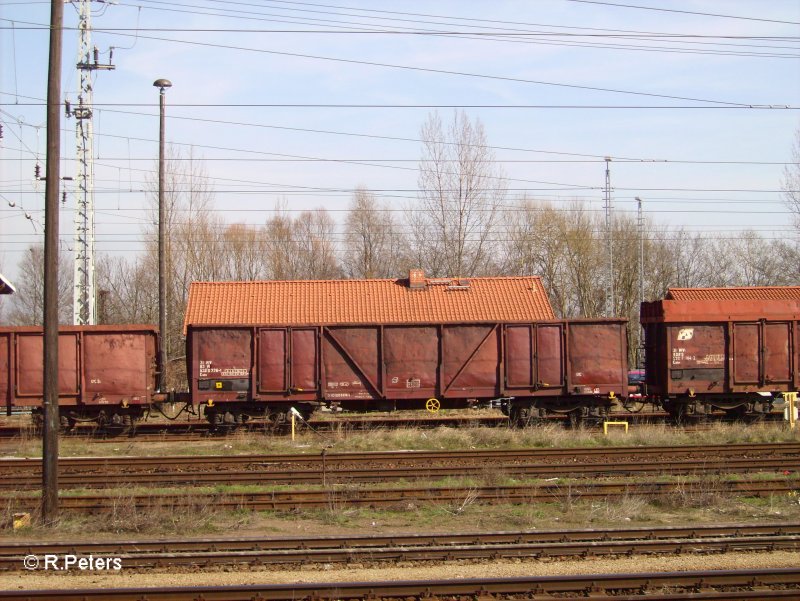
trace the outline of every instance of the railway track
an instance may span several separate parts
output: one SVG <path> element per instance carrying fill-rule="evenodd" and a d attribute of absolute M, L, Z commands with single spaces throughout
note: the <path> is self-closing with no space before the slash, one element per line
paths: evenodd
<path fill-rule="evenodd" d="M 308 538 L 262 538 L 167 539 L 69 543 L 47 542 L 21 543 L 10 542 L 0 543 L 0 571 L 20 571 L 24 569 L 23 558 L 30 555 L 43 558 L 46 554 L 119 557 L 125 570 L 185 567 L 207 568 L 214 566 L 274 567 L 297 565 L 397 562 L 436 562 L 462 560 L 486 560 L 516 558 L 541 559 L 567 559 L 608 556 L 653 555 L 692 553 L 715 553 L 790 550 L 800 550 L 800 523 L 779 523 L 688 527 L 502 532 L 452 534 L 397 534 L 382 536 L 335 536 Z"/>
<path fill-rule="evenodd" d="M 656 463 L 632 461 L 597 464 L 563 463 L 547 464 L 493 463 L 490 472 L 486 463 L 469 465 L 353 468 L 339 467 L 298 471 L 291 468 L 276 469 L 272 466 L 252 466 L 246 470 L 231 469 L 223 463 L 217 469 L 205 470 L 178 471 L 165 464 L 158 472 L 66 472 L 59 475 L 60 489 L 91 488 L 114 488 L 134 484 L 138 487 L 177 486 L 240 485 L 254 484 L 267 486 L 300 484 L 377 483 L 400 481 L 433 480 L 447 478 L 484 478 L 488 476 L 520 479 L 551 478 L 589 478 L 646 475 L 685 475 L 769 472 L 800 472 L 800 457 L 778 457 L 762 459 L 673 460 Z M 32 470 L 27 473 L 4 472 L 0 477 L 0 490 L 23 490 L 39 488 L 41 484 L 41 475 Z"/>
<path fill-rule="evenodd" d="M 415 451 L 333 452 L 286 454 L 233 455 L 114 456 L 96 457 L 59 457 L 59 468 L 62 473 L 71 472 L 83 473 L 100 470 L 148 471 L 167 468 L 195 469 L 214 468 L 287 466 L 293 469 L 313 469 L 323 464 L 330 466 L 355 465 L 374 465 L 378 467 L 389 467 L 393 465 L 408 465 L 413 466 L 487 461 L 509 463 L 534 461 L 548 463 L 560 463 L 567 459 L 572 462 L 597 463 L 633 458 L 637 461 L 661 462 L 666 455 L 676 458 L 692 458 L 708 460 L 728 458 L 750 459 L 772 457 L 800 457 L 800 443 L 780 442 L 776 443 L 751 443 L 708 445 L 644 446 L 528 448 L 524 449 L 480 449 L 453 451 Z M 4 472 L 17 471 L 27 472 L 41 467 L 41 459 L 15 459 L 0 459 Z"/>
<path fill-rule="evenodd" d="M 623 601 L 635 599 L 662 601 L 691 598 L 723 600 L 756 599 L 798 599 L 800 595 L 800 567 L 756 570 L 733 570 L 567 576 L 378 582 L 299 583 L 284 585 L 256 585 L 213 587 L 178 587 L 166 588 L 61 590 L 0 592 L 0 601 L 45 599 L 63 601 L 87 601 L 93 599 L 120 601 L 202 600 L 207 601 L 310 601 L 316 599 L 335 599 L 345 601 L 366 599 L 411 600 L 449 599 L 462 600 L 536 599 L 589 597 L 596 601 Z"/>
<path fill-rule="evenodd" d="M 743 445 L 708 445 L 677 447 L 628 447 L 573 449 L 484 450 L 445 452 L 326 453 L 314 455 L 197 456 L 66 458 L 59 459 L 59 485 L 62 489 L 79 488 L 110 488 L 134 485 L 138 487 L 255 484 L 265 486 L 308 484 L 324 485 L 429 480 L 448 478 L 509 478 L 524 479 L 622 477 L 628 476 L 722 474 L 765 472 L 789 474 L 800 472 L 800 442 Z M 41 459 L 10 459 L 0 461 L 0 490 L 22 490 L 38 488 L 41 484 Z"/>
<path fill-rule="evenodd" d="M 629 482 L 598 482 L 586 481 L 510 486 L 477 486 L 394 488 L 364 488 L 357 485 L 327 487 L 322 489 L 280 490 L 253 492 L 141 494 L 120 493 L 104 495 L 61 496 L 58 504 L 62 512 L 95 514 L 113 511 L 121 507 L 141 511 L 164 509 L 171 511 L 193 510 L 204 507 L 212 507 L 216 510 L 288 511 L 302 509 L 340 509 L 347 506 L 378 507 L 409 507 L 418 504 L 444 504 L 455 507 L 471 504 L 523 504 L 572 500 L 595 500 L 635 496 L 654 498 L 691 494 L 716 495 L 767 496 L 779 494 L 795 494 L 800 488 L 800 479 L 784 478 L 748 479 L 713 482 L 699 480 L 695 481 L 665 482 L 660 480 Z M 40 503 L 38 495 L 0 495 L 0 504 L 15 511 L 35 511 Z"/>
<path fill-rule="evenodd" d="M 461 466 L 495 464 L 509 465 L 588 464 L 600 464 L 634 462 L 642 464 L 662 464 L 666 456 L 676 460 L 694 460 L 700 462 L 777 459 L 791 462 L 800 458 L 800 443 L 783 442 L 779 443 L 747 443 L 743 444 L 568 448 L 488 449 L 453 451 L 394 451 L 333 453 L 325 451 L 313 454 L 209 455 L 71 457 L 59 458 L 59 471 L 61 475 L 101 472 L 143 473 L 157 471 L 247 470 L 272 471 L 284 469 L 296 472 L 340 469 L 372 467 L 376 469 L 389 469 L 403 466 L 416 468 L 455 465 Z M 0 459 L 3 474 L 29 474 L 41 468 L 41 459 Z"/>

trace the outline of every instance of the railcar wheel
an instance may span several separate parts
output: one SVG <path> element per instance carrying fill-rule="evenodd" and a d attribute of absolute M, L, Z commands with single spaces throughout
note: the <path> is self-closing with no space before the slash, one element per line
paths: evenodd
<path fill-rule="evenodd" d="M 65 415 L 61 415 L 59 418 L 61 429 L 65 432 L 69 432 L 73 431 L 78 421 L 73 417 Z"/>
<path fill-rule="evenodd" d="M 685 424 L 686 418 L 686 405 L 682 403 L 669 403 L 665 408 L 670 417 L 670 418 L 674 425 L 681 426 Z"/>
<path fill-rule="evenodd" d="M 579 409 L 568 412 L 568 421 L 570 429 L 579 429 L 583 424 L 583 410 Z"/>
<path fill-rule="evenodd" d="M 265 426 L 265 430 L 272 433 L 280 432 L 286 425 L 288 421 L 288 417 L 286 412 L 278 411 L 269 414 Z"/>

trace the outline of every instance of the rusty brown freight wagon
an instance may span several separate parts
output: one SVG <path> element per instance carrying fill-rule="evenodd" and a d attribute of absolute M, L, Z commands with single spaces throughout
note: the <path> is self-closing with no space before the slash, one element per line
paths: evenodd
<path fill-rule="evenodd" d="M 212 423 L 237 423 L 252 416 L 282 421 L 291 407 L 308 416 L 318 405 L 361 411 L 471 406 L 500 400 L 505 411 L 517 420 L 546 416 L 551 411 L 571 413 L 574 418 L 602 414 L 627 388 L 627 346 L 624 320 L 582 321 L 556 321 L 540 279 L 535 277 L 432 279 L 412 270 L 409 279 L 192 283 L 186 316 L 187 366 L 191 396 Z"/>
<path fill-rule="evenodd" d="M 105 425 L 128 426 L 140 416 L 152 401 L 156 391 L 157 369 L 158 331 L 151 325 L 115 325 L 111 326 L 63 326 L 59 328 L 58 373 L 60 418 L 63 426 L 71 426 L 80 420 L 93 420 Z M 13 408 L 31 408 L 35 415 L 41 412 L 43 393 L 43 336 L 41 327 L 0 327 L 0 405 L 10 414 Z"/>
<path fill-rule="evenodd" d="M 797 390 L 800 383 L 800 348 L 798 337 L 798 321 L 800 317 L 800 287 L 755 287 L 703 289 L 671 288 L 663 300 L 642 304 L 640 317 L 645 336 L 646 392 L 677 419 L 694 416 L 702 417 L 721 410 L 734 417 L 757 416 L 772 412 L 776 405 L 782 405 L 781 392 Z"/>

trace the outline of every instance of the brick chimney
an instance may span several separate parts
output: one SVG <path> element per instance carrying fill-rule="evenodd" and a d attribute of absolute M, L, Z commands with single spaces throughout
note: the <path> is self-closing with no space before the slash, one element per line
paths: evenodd
<path fill-rule="evenodd" d="M 409 289 L 426 289 L 426 281 L 423 269 L 413 269 L 409 271 Z"/>

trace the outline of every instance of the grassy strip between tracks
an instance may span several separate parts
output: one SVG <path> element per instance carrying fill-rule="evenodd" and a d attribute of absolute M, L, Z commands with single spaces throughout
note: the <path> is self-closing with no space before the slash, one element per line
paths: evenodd
<path fill-rule="evenodd" d="M 478 528 L 492 529 L 574 527 L 671 523 L 702 523 L 706 521 L 800 519 L 800 497 L 796 494 L 776 494 L 763 497 L 744 497 L 736 493 L 723 493 L 714 489 L 717 484 L 740 480 L 741 476 L 717 476 L 702 479 L 664 476 L 660 481 L 673 483 L 674 487 L 668 495 L 654 499 L 635 493 L 635 479 L 625 479 L 633 488 L 621 497 L 590 501 L 581 499 L 579 492 L 580 480 L 561 478 L 551 502 L 483 505 L 474 493 L 474 488 L 488 484 L 478 479 L 448 479 L 431 483 L 431 487 L 463 487 L 465 492 L 459 499 L 440 504 L 427 501 L 411 501 L 390 509 L 377 509 L 348 504 L 345 492 L 366 489 L 360 485 L 329 486 L 330 499 L 325 508 L 282 511 L 223 510 L 216 506 L 219 500 L 241 494 L 289 491 L 292 487 L 226 486 L 152 489 L 136 488 L 103 491 L 109 498 L 108 510 L 94 516 L 64 515 L 57 530 L 65 535 L 116 533 L 203 535 L 219 532 L 257 532 L 294 533 L 291 524 L 311 524 L 310 529 L 317 532 L 380 531 L 386 528 L 412 527 L 418 531 L 445 527 L 454 531 Z M 136 508 L 135 495 L 181 494 L 181 507 L 177 509 L 168 503 L 144 509 Z M 34 527 L 18 532 L 0 530 L 0 536 L 37 538 L 47 533 L 34 522 Z M 553 481 L 493 481 L 491 485 L 554 485 Z M 96 495 L 96 490 L 65 491 L 64 497 Z M 0 507 L 0 521 L 7 521 L 14 509 L 10 504 L 5 508 Z M 409 484 L 399 483 L 394 486 L 401 489 Z M 325 490 L 321 487 L 302 487 L 306 489 Z M 765 474 L 763 479 L 775 478 Z"/>
<path fill-rule="evenodd" d="M 324 509 L 258 512 L 245 509 L 230 511 L 216 507 L 212 496 L 291 489 L 287 487 L 218 486 L 210 487 L 106 490 L 102 493 L 118 495 L 112 510 L 100 516 L 63 515 L 55 531 L 37 525 L 15 532 L 1 524 L 9 524 L 14 508 L 0 505 L 0 538 L 88 537 L 113 537 L 120 534 L 157 535 L 269 534 L 295 535 L 307 532 L 337 534 L 352 532 L 501 530 L 508 529 L 634 525 L 800 519 L 800 498 L 787 494 L 748 498 L 711 492 L 708 487 L 687 485 L 687 477 L 675 477 L 676 493 L 653 501 L 633 493 L 622 498 L 589 501 L 568 493 L 571 479 L 558 480 L 566 493 L 554 497 L 552 502 L 514 505 L 482 505 L 468 493 L 470 486 L 533 483 L 537 480 L 511 480 L 500 470 L 487 467 L 486 473 L 475 479 L 438 481 L 430 486 L 463 486 L 466 491 L 462 500 L 443 505 L 411 503 L 402 509 L 377 509 L 349 506 L 343 501 L 333 501 Z M 715 424 L 703 430 L 687 431 L 659 425 L 632 425 L 627 434 L 620 430 L 609 430 L 609 437 L 595 429 L 566 430 L 559 424 L 521 430 L 502 428 L 440 428 L 433 430 L 401 429 L 351 433 L 342 432 L 319 434 L 303 431 L 294 442 L 289 437 L 268 437 L 257 434 L 239 434 L 189 444 L 121 439 L 101 445 L 87 440 L 61 440 L 62 456 L 137 455 L 232 455 L 256 453 L 319 453 L 324 447 L 333 452 L 399 450 L 438 450 L 548 448 L 586 448 L 620 446 L 650 446 L 784 442 L 800 442 L 800 432 L 792 432 L 780 424 Z M 151 494 L 155 492 L 183 494 L 208 493 L 180 512 L 167 507 L 138 510 L 131 501 L 134 494 Z M 41 451 L 40 439 L 16 441 L 14 448 L 0 447 L 0 456 L 37 456 Z M 97 491 L 62 491 L 65 495 L 96 494 Z M 730 480 L 756 476 L 730 476 Z"/>
<path fill-rule="evenodd" d="M 715 423 L 700 429 L 682 429 L 664 425 L 630 425 L 628 432 L 613 427 L 605 436 L 600 428 L 570 430 L 559 424 L 551 424 L 523 429 L 475 427 L 423 429 L 405 428 L 350 432 L 343 431 L 327 432 L 300 431 L 294 441 L 288 436 L 273 436 L 252 432 L 243 432 L 191 442 L 170 441 L 168 435 L 161 440 L 121 437 L 101 442 L 79 438 L 63 437 L 60 442 L 60 455 L 65 456 L 101 456 L 212 455 L 307 453 L 314 454 L 326 449 L 332 452 L 386 451 L 395 450 L 434 450 L 549 448 L 587 448 L 617 446 L 653 446 L 785 442 L 800 442 L 800 429 L 793 431 L 780 423 L 734 424 Z M 4 442 L 0 446 L 0 457 L 41 457 L 41 440 L 33 435 Z"/>

